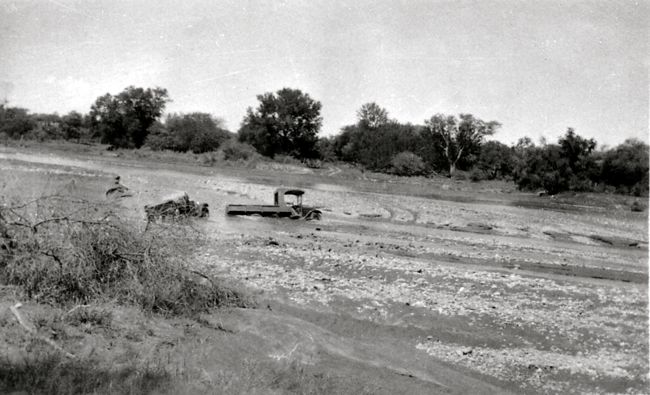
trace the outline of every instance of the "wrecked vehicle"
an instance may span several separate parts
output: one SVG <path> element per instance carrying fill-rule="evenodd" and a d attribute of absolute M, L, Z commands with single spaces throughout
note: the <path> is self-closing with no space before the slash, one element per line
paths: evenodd
<path fill-rule="evenodd" d="M 288 217 L 292 219 L 304 218 L 308 220 L 320 220 L 323 212 L 313 207 L 303 206 L 302 197 L 305 193 L 303 190 L 292 188 L 278 188 L 274 193 L 274 205 L 253 205 L 231 204 L 227 205 L 226 212 L 229 215 L 256 215 L 278 217 Z M 292 196 L 294 201 L 287 201 L 286 196 Z"/>
<path fill-rule="evenodd" d="M 189 217 L 197 217 L 202 218 L 210 216 L 209 215 L 208 203 L 199 203 L 189 199 L 188 193 L 182 193 L 181 195 L 173 196 L 166 199 L 162 203 L 154 205 L 147 205 L 144 207 L 148 223 L 158 219 L 162 220 Z"/>

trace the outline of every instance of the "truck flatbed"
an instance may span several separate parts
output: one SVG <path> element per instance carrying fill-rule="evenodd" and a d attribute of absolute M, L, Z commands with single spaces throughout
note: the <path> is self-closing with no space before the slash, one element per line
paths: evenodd
<path fill-rule="evenodd" d="M 293 215 L 297 215 L 295 211 L 290 206 L 282 207 L 271 205 L 252 205 L 230 204 L 226 208 L 226 213 L 229 215 L 253 215 L 257 214 L 263 216 L 272 216 L 289 217 Z"/>
<path fill-rule="evenodd" d="M 279 188 L 274 193 L 274 205 L 244 204 L 228 204 L 226 207 L 226 215 L 253 215 L 281 217 L 289 217 L 293 219 L 301 218 L 310 219 L 320 219 L 321 215 L 321 211 L 315 208 L 303 206 L 302 199 L 303 191 L 299 189 Z M 285 195 L 287 195 L 295 197 L 295 204 L 290 202 L 285 199 Z"/>

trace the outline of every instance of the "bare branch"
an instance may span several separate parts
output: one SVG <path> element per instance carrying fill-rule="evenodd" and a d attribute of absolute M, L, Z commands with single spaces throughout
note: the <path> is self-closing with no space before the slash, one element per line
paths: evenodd
<path fill-rule="evenodd" d="M 49 257 L 53 258 L 59 265 L 61 268 L 63 265 L 63 263 L 57 255 L 50 251 L 43 251 L 42 254 Z"/>
<path fill-rule="evenodd" d="M 37 231 L 37 227 L 51 222 L 58 222 L 65 221 L 68 223 L 79 223 L 85 225 L 106 225 L 106 221 L 111 215 L 107 215 L 97 221 L 93 221 L 81 220 L 70 219 L 68 216 L 62 217 L 49 218 L 45 220 L 40 221 L 31 226 L 34 233 L 38 232 Z"/>

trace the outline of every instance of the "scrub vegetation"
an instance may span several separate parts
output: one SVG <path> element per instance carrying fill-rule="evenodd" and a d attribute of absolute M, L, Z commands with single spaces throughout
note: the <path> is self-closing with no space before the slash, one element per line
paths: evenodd
<path fill-rule="evenodd" d="M 543 141 L 536 145 L 529 137 L 523 137 L 514 145 L 508 146 L 490 138 L 497 135 L 502 125 L 496 120 L 482 120 L 468 112 L 456 115 L 438 113 L 418 124 L 403 123 L 390 117 L 388 110 L 373 102 L 366 103 L 357 110 L 356 124 L 342 126 L 338 134 L 328 137 L 319 137 L 322 122 L 320 102 L 298 89 L 287 88 L 258 95 L 258 107 L 249 107 L 237 133 L 229 132 L 219 118 L 207 113 L 171 114 L 161 120 L 166 104 L 171 100 L 165 88 L 144 88 L 129 86 L 117 95 L 106 94 L 97 98 L 86 115 L 75 112 L 62 116 L 55 114 L 30 114 L 27 109 L 0 104 L 0 141 L 19 140 L 66 140 L 81 143 L 99 142 L 110 145 L 110 149 L 143 149 L 210 154 L 206 162 L 216 164 L 216 154 L 229 160 L 249 159 L 253 153 L 269 158 L 291 157 L 312 167 L 323 162 L 339 162 L 361 167 L 365 170 L 407 176 L 443 174 L 452 177 L 466 178 L 468 173 L 473 181 L 500 179 L 513 181 L 521 191 L 544 191 L 552 195 L 565 191 L 611 192 L 641 196 L 648 196 L 649 147 L 646 143 L 633 139 L 611 148 L 599 147 L 595 140 L 582 137 L 570 126 L 555 144 Z"/>

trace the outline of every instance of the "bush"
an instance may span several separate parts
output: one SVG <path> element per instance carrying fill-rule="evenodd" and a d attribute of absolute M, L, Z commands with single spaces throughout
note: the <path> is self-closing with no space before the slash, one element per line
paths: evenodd
<path fill-rule="evenodd" d="M 468 172 L 460 170 L 456 170 L 453 175 L 449 175 L 449 177 L 455 180 L 460 181 L 465 181 L 469 179 L 470 179 L 470 174 L 469 176 Z"/>
<path fill-rule="evenodd" d="M 209 114 L 203 113 L 191 113 L 189 114 L 173 114 L 168 116 L 165 124 L 157 123 L 153 124 L 147 137 L 146 144 L 154 150 L 172 150 L 178 152 L 185 152 L 189 151 L 198 154 L 215 151 L 229 138 L 229 132 L 221 126 L 223 122 L 219 119 L 213 117 Z"/>
<path fill-rule="evenodd" d="M 321 161 L 329 162 L 333 162 L 337 159 L 336 154 L 334 148 L 334 139 L 332 138 L 322 137 L 317 141 L 316 146 L 316 150 Z"/>
<path fill-rule="evenodd" d="M 543 147 L 530 147 L 526 149 L 521 153 L 521 157 L 514 173 L 514 179 L 519 189 L 524 190 L 536 190 L 543 189 L 552 195 L 569 189 L 569 181 L 572 175 L 568 160 L 563 157 L 561 149 L 558 145 L 547 145 Z"/>
<path fill-rule="evenodd" d="M 306 166 L 311 169 L 321 169 L 323 166 L 323 164 L 321 160 L 317 159 L 304 159 L 302 163 Z"/>
<path fill-rule="evenodd" d="M 273 157 L 273 161 L 276 163 L 287 165 L 302 166 L 303 164 L 303 160 L 292 157 L 294 156 L 280 154 Z"/>
<path fill-rule="evenodd" d="M 171 150 L 173 149 L 174 143 L 172 136 L 162 123 L 156 122 L 150 128 L 150 132 L 147 137 L 145 142 L 146 146 L 150 148 L 154 151 Z"/>
<path fill-rule="evenodd" d="M 631 211 L 636 212 L 642 212 L 646 210 L 646 209 L 645 205 L 644 205 L 638 201 L 634 201 L 631 206 Z"/>
<path fill-rule="evenodd" d="M 516 161 L 516 165 L 513 172 L 513 177 L 519 188 L 523 190 L 530 190 L 545 189 L 551 194 L 556 194 L 560 192 L 569 190 L 578 191 L 592 191 L 597 185 L 599 168 L 593 151 L 597 143 L 592 139 L 585 139 L 575 133 L 570 127 L 562 138 L 558 139 L 558 144 L 547 144 L 537 147 L 530 143 L 530 139 L 522 139 L 514 149 Z"/>
<path fill-rule="evenodd" d="M 488 179 L 488 176 L 485 171 L 475 168 L 471 170 L 470 175 L 470 180 L 473 182 L 477 182 L 482 181 Z"/>
<path fill-rule="evenodd" d="M 607 151 L 604 156 L 601 173 L 601 177 L 604 182 L 617 188 L 619 192 L 634 194 L 636 196 L 647 196 L 648 192 L 649 150 L 648 145 L 640 141 L 632 139 L 629 139 L 614 149 Z"/>
<path fill-rule="evenodd" d="M 478 181 L 486 179 L 501 179 L 511 176 L 514 165 L 514 159 L 513 150 L 507 146 L 496 141 L 489 141 L 482 145 L 478 157 L 477 164 L 470 177 L 474 181 Z M 473 179 L 474 176 L 481 178 L 476 180 Z"/>
<path fill-rule="evenodd" d="M 227 140 L 229 136 L 229 132 L 221 127 L 222 121 L 214 118 L 210 114 L 202 113 L 192 113 L 188 114 L 172 114 L 167 117 L 165 125 L 157 124 L 150 134 L 147 139 L 147 144 L 154 150 L 168 149 L 180 152 L 192 151 L 193 153 L 198 154 L 217 150 L 222 143 Z"/>
<path fill-rule="evenodd" d="M 392 158 L 391 164 L 394 174 L 402 176 L 413 176 L 420 175 L 424 174 L 425 170 L 425 165 L 422 159 L 417 155 L 413 153 L 408 151 L 404 151 L 399 153 Z"/>
<path fill-rule="evenodd" d="M 363 125 L 350 125 L 343 128 L 340 134 L 331 139 L 331 148 L 338 159 L 346 162 L 360 164 L 368 170 L 386 172 L 395 172 L 395 168 L 392 164 L 392 160 L 402 152 L 408 152 L 418 155 L 422 158 L 430 159 L 432 155 L 426 149 L 426 145 L 421 135 L 421 128 L 408 124 L 400 124 L 396 122 L 391 122 L 375 128 L 370 128 Z M 434 164 L 428 162 L 429 166 Z"/>
<path fill-rule="evenodd" d="M 199 156 L 199 160 L 201 164 L 209 166 L 214 166 L 219 162 L 219 158 L 217 154 L 213 152 L 209 152 L 202 154 Z"/>
<path fill-rule="evenodd" d="M 0 133 L 4 133 L 11 138 L 18 139 L 25 135 L 30 131 L 36 128 L 36 122 L 26 109 L 15 107 L 8 107 L 4 104 L 0 104 Z"/>
<path fill-rule="evenodd" d="M 193 240 L 175 238 L 171 239 L 136 230 L 134 226 L 118 218 L 102 206 L 81 201 L 76 202 L 58 197 L 47 197 L 23 206 L 3 207 L 0 211 L 0 228 L 3 232 L 3 257 L 0 263 L 0 281 L 20 287 L 26 295 L 38 301 L 56 305 L 81 304 L 113 299 L 119 303 L 139 306 L 146 311 L 172 315 L 191 314 L 206 311 L 211 308 L 226 305 L 246 306 L 249 302 L 241 294 L 222 286 L 215 280 L 192 272 L 184 263 L 182 254 L 192 245 Z M 48 214 L 44 219 L 29 221 L 29 218 L 39 218 L 27 212 L 31 208 L 35 212 Z"/>
<path fill-rule="evenodd" d="M 226 143 L 223 144 L 222 150 L 225 160 L 230 161 L 247 161 L 252 159 L 259 155 L 253 146 L 245 143 L 241 143 L 233 139 L 229 139 Z"/>
<path fill-rule="evenodd" d="M 575 176 L 572 176 L 569 181 L 569 190 L 577 192 L 590 192 L 595 190 L 595 184 L 591 180 Z"/>

